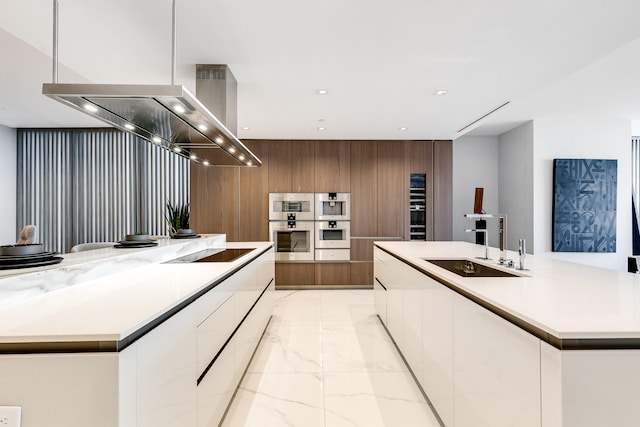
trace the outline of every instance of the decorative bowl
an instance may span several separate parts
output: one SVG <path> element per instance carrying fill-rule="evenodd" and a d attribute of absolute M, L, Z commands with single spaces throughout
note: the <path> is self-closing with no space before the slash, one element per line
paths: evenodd
<path fill-rule="evenodd" d="M 149 238 L 149 234 L 127 234 L 126 237 L 126 241 L 145 241 L 145 242 L 150 240 Z"/>
<path fill-rule="evenodd" d="M 7 256 L 20 256 L 38 254 L 44 252 L 44 245 L 40 243 L 33 243 L 35 244 L 8 245 L 0 246 L 0 255 Z"/>

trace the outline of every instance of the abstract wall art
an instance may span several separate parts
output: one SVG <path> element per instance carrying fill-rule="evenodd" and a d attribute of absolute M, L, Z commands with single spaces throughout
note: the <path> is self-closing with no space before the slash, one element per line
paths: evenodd
<path fill-rule="evenodd" d="M 617 170 L 617 160 L 589 159 L 554 159 L 553 240 L 553 252 L 595 252 L 599 253 L 616 252 Z"/>

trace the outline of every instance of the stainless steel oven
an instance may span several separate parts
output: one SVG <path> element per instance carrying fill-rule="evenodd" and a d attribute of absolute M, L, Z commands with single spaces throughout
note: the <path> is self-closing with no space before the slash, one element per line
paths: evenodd
<path fill-rule="evenodd" d="M 331 220 L 327 221 L 315 221 L 315 259 L 318 261 L 350 261 L 350 242 L 351 238 L 350 231 L 350 221 L 336 221 Z"/>
<path fill-rule="evenodd" d="M 269 193 L 269 220 L 291 221 L 314 221 L 314 197 L 313 193 Z"/>
<path fill-rule="evenodd" d="M 270 221 L 269 226 L 270 240 L 274 242 L 275 250 L 275 257 L 276 261 L 314 261 L 314 222 L 310 221 Z"/>
<path fill-rule="evenodd" d="M 326 220 L 350 220 L 350 193 L 339 193 L 315 193 L 315 210 L 316 214 L 315 219 L 323 221 Z"/>

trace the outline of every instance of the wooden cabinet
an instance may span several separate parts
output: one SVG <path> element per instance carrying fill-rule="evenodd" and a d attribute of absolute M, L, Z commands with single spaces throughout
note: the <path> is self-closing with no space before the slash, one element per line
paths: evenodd
<path fill-rule="evenodd" d="M 284 263 L 280 262 L 275 264 L 275 271 L 276 285 L 277 287 L 298 286 L 311 286 L 315 284 L 315 269 L 313 263 Z"/>
<path fill-rule="evenodd" d="M 407 145 L 401 141 L 377 141 L 377 207 L 377 231 L 376 236 L 393 237 L 401 239 L 405 236 L 405 227 L 408 208 L 407 190 L 408 176 L 405 165 L 407 157 L 405 152 Z"/>
<path fill-rule="evenodd" d="M 434 177 L 433 210 L 434 214 L 433 221 L 433 230 L 434 228 L 433 240 L 452 240 L 452 141 L 434 141 L 434 162 L 433 171 Z"/>
<path fill-rule="evenodd" d="M 314 192 L 315 165 L 314 162 L 314 145 L 312 141 L 269 141 L 268 192 Z"/>
<path fill-rule="evenodd" d="M 377 183 L 378 185 L 377 145 L 375 141 L 352 141 L 350 153 L 351 199 L 351 235 L 355 237 L 372 237 L 377 235 L 378 201 Z"/>
<path fill-rule="evenodd" d="M 191 194 L 191 227 L 199 233 L 223 233 L 227 235 L 227 241 L 238 241 L 239 233 L 239 211 L 238 207 L 239 197 L 239 167 L 215 167 L 193 164 L 191 175 L 192 179 Z"/>
<path fill-rule="evenodd" d="M 349 285 L 350 279 L 350 263 L 315 263 L 315 283 L 319 286 L 345 286 Z"/>
<path fill-rule="evenodd" d="M 268 162 L 268 192 L 292 192 L 291 181 L 291 141 L 266 141 L 268 148 L 269 161 Z"/>
<path fill-rule="evenodd" d="M 314 192 L 315 169 L 314 154 L 314 145 L 315 141 L 291 141 L 291 192 Z"/>
<path fill-rule="evenodd" d="M 264 166 L 255 168 L 240 168 L 240 178 L 239 241 L 269 241 L 268 220 L 268 204 L 269 152 L 267 143 L 262 141 L 248 141 L 246 144 L 248 148 L 262 160 Z"/>
<path fill-rule="evenodd" d="M 351 192 L 350 183 L 351 179 L 350 172 L 350 145 L 349 141 L 317 141 L 314 145 L 315 159 L 315 192 L 323 193 L 328 192 Z"/>
<path fill-rule="evenodd" d="M 373 262 L 373 246 L 374 238 L 370 238 L 366 239 L 351 239 L 351 261 L 366 261 Z"/>
<path fill-rule="evenodd" d="M 350 281 L 350 285 L 357 287 L 366 287 L 370 288 L 374 282 L 373 273 L 373 262 L 351 262 Z"/>

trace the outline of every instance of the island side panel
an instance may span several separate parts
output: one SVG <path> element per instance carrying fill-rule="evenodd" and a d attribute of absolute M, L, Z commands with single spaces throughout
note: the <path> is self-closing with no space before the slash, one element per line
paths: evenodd
<path fill-rule="evenodd" d="M 81 354 L 68 354 L 0 355 L 0 406 L 22 406 L 22 427 L 119 427 L 118 391 L 118 368 L 119 358 L 117 353 L 95 353 Z"/>
<path fill-rule="evenodd" d="M 559 350 L 542 342 L 542 401 L 543 427 L 598 427 L 602 426 L 633 427 L 638 426 L 638 402 L 640 402 L 640 350 Z"/>

